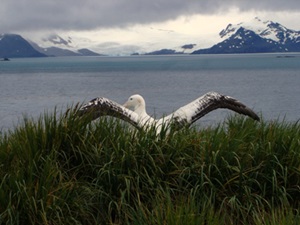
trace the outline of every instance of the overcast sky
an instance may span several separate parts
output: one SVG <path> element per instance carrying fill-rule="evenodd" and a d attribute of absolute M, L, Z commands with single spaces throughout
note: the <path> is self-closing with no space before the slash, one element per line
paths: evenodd
<path fill-rule="evenodd" d="M 1 32 L 37 30 L 37 29 L 88 30 L 98 28 L 119 27 L 123 27 L 140 24 L 163 22 L 167 20 L 174 20 L 181 16 L 202 15 L 217 15 L 221 17 L 233 8 L 237 9 L 242 13 L 251 11 L 275 13 L 282 12 L 291 12 L 296 13 L 300 11 L 300 0 L 200 0 L 105 0 L 23 0 L 1 0 L 0 15 L 0 28 Z"/>

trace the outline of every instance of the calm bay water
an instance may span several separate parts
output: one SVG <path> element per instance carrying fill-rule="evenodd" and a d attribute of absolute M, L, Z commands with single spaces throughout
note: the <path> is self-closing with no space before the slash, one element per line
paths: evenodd
<path fill-rule="evenodd" d="M 35 118 L 47 111 L 52 112 L 56 106 L 60 110 L 78 102 L 86 102 L 95 97 L 103 96 L 121 103 L 125 102 L 130 95 L 137 93 L 143 95 L 146 101 L 148 113 L 159 117 L 164 114 L 168 114 L 179 107 L 210 91 L 215 91 L 235 97 L 263 116 L 266 120 L 283 119 L 290 121 L 296 121 L 300 119 L 300 54 L 294 54 L 286 56 L 281 54 L 253 54 L 249 55 L 213 55 L 179 56 L 142 56 L 120 57 L 66 57 L 44 58 L 13 59 L 8 62 L 0 62 L 0 130 L 7 130 L 18 124 L 19 120 L 26 116 Z M 218 110 L 207 115 L 200 120 L 204 126 L 220 122 L 229 114 L 229 110 Z"/>

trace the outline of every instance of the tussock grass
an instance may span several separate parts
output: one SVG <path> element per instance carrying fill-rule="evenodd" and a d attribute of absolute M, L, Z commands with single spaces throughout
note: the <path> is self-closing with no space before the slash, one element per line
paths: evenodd
<path fill-rule="evenodd" d="M 236 116 L 228 118 L 217 126 L 199 129 L 192 128 L 169 134 L 163 132 L 157 137 L 154 129 L 147 133 L 137 131 L 115 119 L 103 118 L 96 122 L 89 123 L 89 118 L 76 117 L 77 106 L 66 113 L 45 114 L 36 120 L 24 118 L 23 124 L 0 136 L 0 223 L 9 224 L 164 224 L 300 224 L 299 206 L 300 198 L 300 126 L 298 122 L 290 123 L 283 121 L 263 121 L 259 123 L 243 117 Z"/>

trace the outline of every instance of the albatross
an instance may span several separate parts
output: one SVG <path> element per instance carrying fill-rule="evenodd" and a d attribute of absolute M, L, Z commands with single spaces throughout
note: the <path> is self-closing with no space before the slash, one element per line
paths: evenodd
<path fill-rule="evenodd" d="M 146 111 L 146 104 L 144 99 L 141 95 L 137 94 L 130 96 L 123 106 L 111 100 L 104 97 L 99 97 L 94 99 L 83 105 L 79 110 L 80 115 L 90 115 L 91 121 L 103 116 L 110 116 L 122 119 L 137 128 L 146 130 L 151 127 L 155 127 L 157 134 L 159 134 L 163 127 L 169 129 L 174 126 L 178 129 L 189 126 L 202 117 L 210 112 L 219 108 L 225 108 L 236 112 L 240 114 L 246 115 L 253 119 L 258 121 L 260 120 L 257 114 L 241 102 L 231 97 L 215 92 L 209 92 L 178 109 L 169 115 L 158 119 L 156 119 L 148 115 Z"/>

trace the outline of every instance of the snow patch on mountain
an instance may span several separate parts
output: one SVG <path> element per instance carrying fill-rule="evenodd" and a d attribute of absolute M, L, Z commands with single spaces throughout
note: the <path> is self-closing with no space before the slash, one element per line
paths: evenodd
<path fill-rule="evenodd" d="M 267 20 L 268 21 L 263 21 L 257 17 L 247 22 L 244 22 L 236 24 L 237 25 L 230 24 L 223 30 L 219 33 L 220 37 L 224 40 L 225 39 L 227 39 L 233 35 L 238 29 L 242 27 L 247 30 L 250 30 L 254 32 L 258 35 L 263 38 L 272 40 L 281 44 L 286 44 L 290 42 L 300 42 L 300 32 L 290 29 L 287 28 L 278 23 L 275 23 L 271 21 Z"/>

